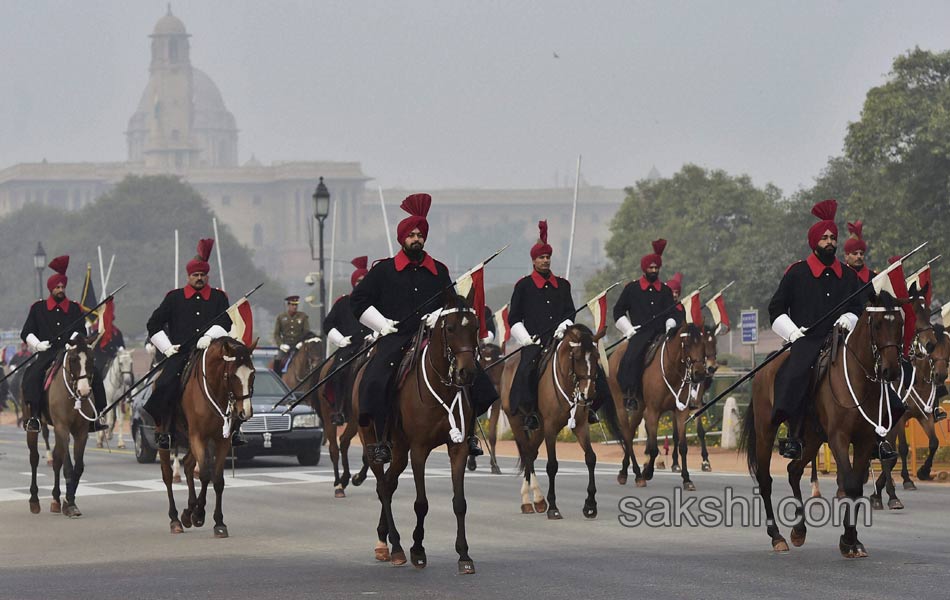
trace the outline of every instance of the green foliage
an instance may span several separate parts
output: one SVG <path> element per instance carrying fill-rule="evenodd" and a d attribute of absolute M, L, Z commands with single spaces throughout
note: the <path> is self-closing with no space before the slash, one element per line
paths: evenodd
<path fill-rule="evenodd" d="M 0 235 L 7 246 L 18 250 L 0 259 L 0 266 L 8 282 L 18 282 L 0 289 L 0 323 L 4 328 L 19 329 L 35 296 L 35 272 L 32 267 L 32 256 L 37 240 L 41 240 L 49 258 L 62 254 L 71 255 L 68 295 L 78 301 L 87 263 L 93 264 L 93 281 L 99 295 L 97 245 L 101 245 L 105 260 L 114 253 L 116 257 L 109 285 L 112 289 L 125 282 L 129 284 L 116 298 L 117 325 L 128 335 L 143 334 L 148 317 L 172 286 L 174 275 L 174 230 L 178 228 L 180 239 L 180 286 L 185 280 L 184 266 L 194 255 L 198 239 L 212 236 L 212 214 L 205 201 L 194 189 L 173 176 L 129 176 L 108 193 L 78 212 L 70 213 L 30 204 L 0 221 Z M 219 222 L 220 243 L 229 295 L 233 300 L 262 281 L 268 282 L 253 298 L 254 304 L 279 307 L 286 292 L 252 264 L 250 252 Z M 217 262 L 212 255 L 211 284 L 219 286 Z M 43 276 L 45 294 L 45 280 L 52 273 L 47 269 Z"/>

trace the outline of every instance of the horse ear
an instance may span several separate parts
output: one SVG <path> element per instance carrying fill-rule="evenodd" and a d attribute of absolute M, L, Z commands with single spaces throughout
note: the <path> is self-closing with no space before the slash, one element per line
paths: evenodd
<path fill-rule="evenodd" d="M 248 348 L 249 352 L 253 353 L 257 346 L 259 341 L 259 337 L 255 338 L 251 345 Z"/>
<path fill-rule="evenodd" d="M 909 296 L 914 297 L 920 294 L 919 290 L 918 289 L 918 282 L 916 281 L 914 282 L 913 282 L 908 290 Z"/>

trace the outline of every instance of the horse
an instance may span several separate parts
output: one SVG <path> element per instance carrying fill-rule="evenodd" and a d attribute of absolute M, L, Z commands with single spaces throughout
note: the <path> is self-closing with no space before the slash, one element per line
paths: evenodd
<path fill-rule="evenodd" d="M 713 376 L 718 368 L 717 357 L 717 339 L 715 329 L 708 326 L 703 326 L 703 336 L 705 347 L 707 376 L 700 385 L 694 398 L 691 394 L 689 404 L 691 408 L 702 406 L 705 393 L 711 386 L 713 382 Z M 696 433 L 700 445 L 702 461 L 700 469 L 704 472 L 711 472 L 711 467 L 706 440 L 706 431 L 702 417 L 696 420 Z M 672 463 L 671 472 L 680 472 L 679 457 L 679 431 L 674 428 L 673 437 Z"/>
<path fill-rule="evenodd" d="M 107 404 L 111 404 L 115 399 L 125 393 L 134 382 L 133 363 L 132 351 L 121 349 L 116 354 L 103 375 L 103 381 Z M 124 401 L 115 411 L 109 411 L 107 417 L 108 429 L 97 432 L 97 448 L 102 448 L 105 440 L 111 440 L 116 429 L 118 429 L 117 442 L 117 448 L 125 448 L 123 432 L 125 412 L 127 408 L 127 402 Z"/>
<path fill-rule="evenodd" d="M 315 371 L 324 361 L 325 350 L 323 340 L 312 333 L 308 333 L 308 337 L 296 345 L 295 351 L 284 371 L 280 376 L 284 383 L 293 388 L 306 379 L 311 379 L 316 375 Z"/>
<path fill-rule="evenodd" d="M 486 442 L 488 446 L 491 470 L 491 474 L 502 474 L 497 462 L 495 452 L 497 441 L 497 431 L 499 418 L 501 411 L 501 397 L 492 404 L 489 410 L 488 427 L 485 433 L 487 437 Z M 503 369 L 495 368 L 488 369 L 492 364 L 501 359 L 503 351 L 500 346 L 493 344 L 484 344 L 481 349 L 479 361 L 495 388 L 500 394 Z M 475 471 L 477 467 L 476 456 L 469 456 L 467 466 L 470 471 Z"/>
<path fill-rule="evenodd" d="M 347 392 L 350 391 L 355 374 L 362 363 L 360 359 L 356 359 L 333 378 L 343 378 L 344 397 L 329 399 L 335 392 L 333 381 L 329 381 L 315 392 L 309 399 L 311 406 L 320 414 L 325 433 L 325 437 L 334 471 L 334 498 L 346 498 L 345 488 L 350 484 L 351 477 L 348 456 L 348 452 L 351 441 L 357 434 L 357 411 L 353 411 L 346 400 Z M 326 377 L 338 367 L 338 360 L 327 360 L 312 378 L 312 382 L 305 385 L 312 385 Z M 361 469 L 351 480 L 356 487 L 362 484 L 367 475 L 369 464 L 364 455 Z M 342 427 L 334 416 L 343 418 Z M 341 475 L 340 468 L 341 461 L 343 470 Z"/>
<path fill-rule="evenodd" d="M 189 491 L 188 508 L 178 514 L 172 489 L 173 473 L 169 450 L 159 450 L 163 482 L 165 483 L 169 504 L 170 532 L 174 534 L 183 533 L 183 528 L 202 527 L 205 520 L 205 507 L 208 484 L 212 482 L 216 496 L 213 534 L 215 538 L 226 538 L 230 534 L 223 520 L 222 503 L 225 461 L 231 448 L 231 432 L 237 425 L 253 415 L 252 399 L 255 370 L 251 356 L 257 342 L 248 347 L 239 341 L 228 337 L 221 337 L 212 341 L 206 349 L 194 352 L 183 374 L 183 390 L 177 420 L 179 436 L 187 436 L 189 449 L 183 461 Z M 194 476 L 197 467 L 201 484 L 200 494 L 196 495 Z"/>
<path fill-rule="evenodd" d="M 394 520 L 392 504 L 399 477 L 410 461 L 416 489 L 415 511 L 416 521 L 410 555 L 413 566 L 420 569 L 428 564 L 423 544 L 425 518 L 429 510 L 425 487 L 425 465 L 431 451 L 445 443 L 448 447 L 453 489 L 453 511 L 457 520 L 456 545 L 459 574 L 474 574 L 475 568 L 469 550 L 465 529 L 467 506 L 464 490 L 464 478 L 468 448 L 467 437 L 471 435 L 475 418 L 468 393 L 477 371 L 477 349 L 478 321 L 471 305 L 472 297 L 462 298 L 449 289 L 442 297 L 442 305 L 432 327 L 425 325 L 426 338 L 404 380 L 396 383 L 395 396 L 388 427 L 392 438 L 392 461 L 388 468 L 374 463 L 370 465 L 376 479 L 381 508 L 374 552 L 377 561 L 389 561 L 395 566 L 405 565 L 406 557 Z M 358 428 L 363 447 L 377 442 L 375 427 L 372 422 Z M 357 374 L 352 393 L 353 411 L 358 414 L 360 383 L 365 372 L 365 365 Z"/>
<path fill-rule="evenodd" d="M 603 336 L 604 330 L 595 336 L 586 325 L 575 324 L 566 329 L 562 338 L 552 340 L 539 361 L 538 390 L 538 413 L 542 426 L 529 434 L 523 426 L 523 418 L 519 411 L 510 411 L 510 395 L 518 360 L 508 360 L 502 379 L 502 405 L 512 426 L 524 476 L 521 488 L 521 514 L 546 512 L 548 519 L 561 519 L 562 515 L 556 504 L 555 480 L 558 469 L 556 454 L 556 443 L 559 432 L 566 426 L 573 430 L 578 443 L 584 451 L 585 461 L 589 474 L 587 494 L 581 514 L 590 519 L 597 517 L 596 490 L 594 474 L 596 459 L 590 440 L 587 415 L 590 403 L 588 399 L 594 397 L 599 358 L 596 343 Z M 542 440 L 546 445 L 547 458 L 546 467 L 549 483 L 547 502 L 543 497 L 537 482 L 534 466 Z M 529 491 L 534 493 L 534 502 L 529 502 Z"/>
<path fill-rule="evenodd" d="M 659 453 L 657 442 L 658 421 L 661 415 L 669 410 L 674 412 L 674 431 L 683 431 L 688 412 L 689 395 L 698 393 L 698 386 L 706 379 L 707 369 L 704 333 L 697 324 L 685 323 L 661 337 L 655 352 L 643 370 L 641 401 L 631 408 L 627 407 L 617 376 L 628 341 L 623 341 L 609 358 L 609 372 L 608 381 L 613 403 L 606 403 L 605 415 L 614 435 L 623 444 L 624 456 L 617 478 L 619 484 L 626 485 L 628 466 L 632 466 L 637 487 L 645 487 L 653 475 L 656 458 Z M 633 450 L 633 439 L 641 420 L 645 420 L 648 439 L 646 446 L 648 461 L 641 475 Z M 695 487 L 690 478 L 686 463 L 687 448 L 684 433 L 679 446 L 684 461 L 681 473 L 684 490 L 694 491 Z"/>
<path fill-rule="evenodd" d="M 853 328 L 840 343 L 832 343 L 831 364 L 811 389 L 813 407 L 805 416 L 803 456 L 788 464 L 788 480 L 798 504 L 791 536 L 793 545 L 800 546 L 805 543 L 806 529 L 800 482 L 805 466 L 816 454 L 823 438 L 827 439 L 837 464 L 839 485 L 848 501 L 844 513 L 844 533 L 839 539 L 839 550 L 845 558 L 861 558 L 869 555 L 857 535 L 858 504 L 869 469 L 872 450 L 877 442 L 877 431 L 893 425 L 888 406 L 886 385 L 900 376 L 903 339 L 903 314 L 901 306 L 911 300 L 893 298 L 888 292 L 870 296 L 869 304 Z M 750 474 L 756 479 L 766 512 L 768 533 L 774 553 L 789 552 L 789 547 L 776 522 L 772 502 L 771 458 L 778 427 L 772 421 L 775 376 L 789 354 L 784 354 L 766 365 L 754 375 L 751 401 L 745 415 L 739 450 L 745 449 Z M 841 329 L 834 328 L 830 336 L 839 336 Z M 853 463 L 848 450 L 853 446 Z M 871 415 L 879 417 L 875 423 Z"/>
<path fill-rule="evenodd" d="M 51 378 L 49 388 L 43 393 L 45 408 L 38 417 L 45 424 L 52 424 L 55 438 L 53 457 L 54 482 L 50 512 L 63 514 L 68 517 L 79 517 L 82 513 L 74 502 L 79 482 L 84 470 L 84 453 L 89 433 L 89 424 L 98 418 L 92 394 L 93 359 L 91 347 L 97 336 L 88 338 L 78 337 L 61 351 L 50 373 Z M 27 443 L 29 451 L 31 470 L 31 480 L 29 504 L 31 513 L 36 514 L 40 512 L 37 481 L 38 451 L 38 432 L 27 432 Z M 61 470 L 66 481 L 65 504 L 61 500 L 60 474 Z M 24 405 L 24 419 L 32 417 L 30 406 Z M 73 441 L 73 457 L 69 453 L 70 436 Z"/>

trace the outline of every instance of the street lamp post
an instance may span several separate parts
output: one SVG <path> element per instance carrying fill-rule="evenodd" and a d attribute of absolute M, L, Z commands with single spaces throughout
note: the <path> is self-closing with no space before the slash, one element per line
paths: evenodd
<path fill-rule="evenodd" d="M 36 294 L 38 299 L 42 300 L 44 296 L 42 292 L 42 274 L 46 266 L 47 256 L 42 246 L 41 242 L 38 242 L 36 250 L 33 256 L 33 265 L 36 271 Z"/>
<path fill-rule="evenodd" d="M 321 176 L 317 187 L 313 195 L 314 203 L 314 215 L 318 222 L 319 228 L 319 261 L 320 283 L 320 329 L 321 333 L 325 333 L 323 324 L 326 313 L 326 290 L 325 273 L 324 248 L 324 224 L 330 210 L 330 194 L 328 189 L 324 183 L 324 178 Z M 313 259 L 313 249 L 311 246 L 311 253 Z"/>

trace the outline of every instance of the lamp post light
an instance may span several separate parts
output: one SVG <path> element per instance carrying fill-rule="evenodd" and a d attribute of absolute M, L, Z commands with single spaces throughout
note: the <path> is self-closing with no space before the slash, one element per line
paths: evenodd
<path fill-rule="evenodd" d="M 325 272 L 324 249 L 324 225 L 330 211 L 330 194 L 328 189 L 324 183 L 324 179 L 321 175 L 316 189 L 313 195 L 314 203 L 314 215 L 318 222 L 319 228 L 319 261 L 320 283 L 320 328 L 321 334 L 325 333 L 323 324 L 326 313 L 326 293 Z M 313 247 L 311 244 L 311 254 L 313 259 Z"/>
<path fill-rule="evenodd" d="M 36 271 L 36 292 L 38 300 L 42 300 L 44 296 L 42 292 L 42 275 L 47 263 L 47 256 L 42 246 L 41 242 L 38 242 L 37 247 L 33 256 L 33 265 Z"/>

